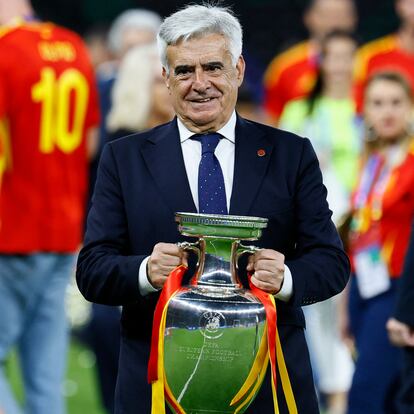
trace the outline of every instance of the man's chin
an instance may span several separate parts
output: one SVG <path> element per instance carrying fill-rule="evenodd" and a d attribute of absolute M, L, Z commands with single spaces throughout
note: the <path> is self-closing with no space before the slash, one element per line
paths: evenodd
<path fill-rule="evenodd" d="M 199 114 L 192 116 L 187 116 L 179 117 L 182 121 L 187 127 L 189 129 L 197 133 L 201 133 L 211 131 L 216 131 L 225 125 L 225 120 L 223 123 L 223 117 L 215 115 L 213 116 L 201 116 Z"/>
<path fill-rule="evenodd" d="M 201 111 L 193 113 L 187 118 L 194 124 L 198 126 L 202 126 L 207 125 L 213 123 L 213 124 L 219 122 L 220 118 L 220 114 L 216 113 L 209 113 Z"/>

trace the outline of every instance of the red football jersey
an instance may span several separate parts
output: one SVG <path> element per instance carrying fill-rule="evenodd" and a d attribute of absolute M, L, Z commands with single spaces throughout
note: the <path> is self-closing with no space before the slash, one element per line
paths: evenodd
<path fill-rule="evenodd" d="M 81 242 L 87 187 L 87 177 L 88 165 L 86 149 L 86 132 L 91 127 L 97 126 L 99 119 L 97 92 L 93 70 L 85 47 L 79 36 L 68 30 L 49 23 L 31 22 L 23 22 L 0 29 L 0 176 L 3 169 L 0 191 L 0 253 L 60 252 L 74 252 Z"/>
<path fill-rule="evenodd" d="M 389 35 L 368 43 L 358 50 L 355 73 L 356 83 L 357 103 L 358 111 L 362 112 L 364 90 L 366 83 L 370 76 L 376 73 L 386 71 L 398 72 L 410 83 L 414 93 L 414 54 L 410 54 L 402 49 L 397 35 Z"/>
<path fill-rule="evenodd" d="M 316 53 L 310 41 L 306 41 L 292 47 L 274 58 L 266 71 L 264 78 L 265 99 L 264 102 L 265 109 L 272 119 L 278 120 L 282 113 L 285 105 L 290 101 L 308 95 L 314 84 L 316 79 L 317 57 Z"/>

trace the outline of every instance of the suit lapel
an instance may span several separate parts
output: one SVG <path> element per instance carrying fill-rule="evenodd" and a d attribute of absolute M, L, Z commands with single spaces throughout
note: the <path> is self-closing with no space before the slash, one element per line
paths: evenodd
<path fill-rule="evenodd" d="M 176 120 L 174 120 L 161 131 L 157 131 L 148 138 L 146 144 L 142 147 L 141 152 L 148 168 L 159 190 L 167 203 L 173 212 L 183 211 L 184 212 L 196 212 L 196 208 L 192 196 L 185 168 Z"/>
<path fill-rule="evenodd" d="M 234 179 L 229 213 L 235 215 L 248 215 L 266 172 L 273 148 L 273 144 L 267 139 L 264 131 L 253 123 L 238 117 L 236 127 Z"/>

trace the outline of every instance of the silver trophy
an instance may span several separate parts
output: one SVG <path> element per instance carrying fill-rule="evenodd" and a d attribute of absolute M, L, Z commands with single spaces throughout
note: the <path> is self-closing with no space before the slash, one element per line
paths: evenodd
<path fill-rule="evenodd" d="M 197 414 L 206 413 L 223 414 L 234 413 L 238 407 L 229 404 L 243 385 L 253 365 L 265 330 L 266 318 L 264 306 L 250 290 L 244 289 L 239 280 L 237 262 L 241 255 L 254 252 L 258 249 L 253 246 L 241 246 L 241 240 L 257 240 L 261 235 L 262 229 L 267 226 L 267 219 L 263 218 L 185 213 L 176 213 L 176 220 L 179 225 L 179 231 L 184 235 L 199 238 L 196 243 L 180 243 L 183 250 L 195 252 L 198 257 L 197 270 L 189 285 L 183 286 L 171 300 L 168 306 L 164 339 L 164 363 L 166 379 L 174 397 L 187 414 Z M 237 412 L 242 413 L 247 409 L 248 404 Z"/>

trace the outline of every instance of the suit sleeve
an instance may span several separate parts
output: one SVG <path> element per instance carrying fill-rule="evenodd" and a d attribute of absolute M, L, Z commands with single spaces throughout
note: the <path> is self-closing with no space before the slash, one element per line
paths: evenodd
<path fill-rule="evenodd" d="M 76 277 L 79 289 L 86 299 L 98 303 L 113 305 L 123 305 L 141 300 L 138 279 L 140 265 L 145 256 L 129 255 L 129 240 L 127 222 L 118 172 L 111 144 L 107 144 L 103 152 L 98 170 L 98 174 L 93 197 L 91 209 L 88 215 L 86 236 L 84 246 L 79 254 L 77 266 Z"/>
<path fill-rule="evenodd" d="M 304 139 L 301 159 L 299 165 L 295 193 L 296 223 L 296 243 L 295 254 L 291 260 L 287 260 L 286 264 L 291 271 L 293 280 L 293 290 L 292 305 L 297 306 L 307 305 L 330 298 L 343 290 L 349 278 L 350 270 L 349 259 L 343 250 L 342 245 L 335 227 L 331 219 L 332 213 L 329 209 L 326 199 L 327 192 L 322 182 L 322 177 L 316 155 L 308 139 Z"/>
<path fill-rule="evenodd" d="M 411 237 L 410 244 L 405 257 L 405 263 L 398 290 L 396 304 L 396 308 L 393 316 L 398 320 L 414 328 L 414 223 L 411 232 Z"/>

